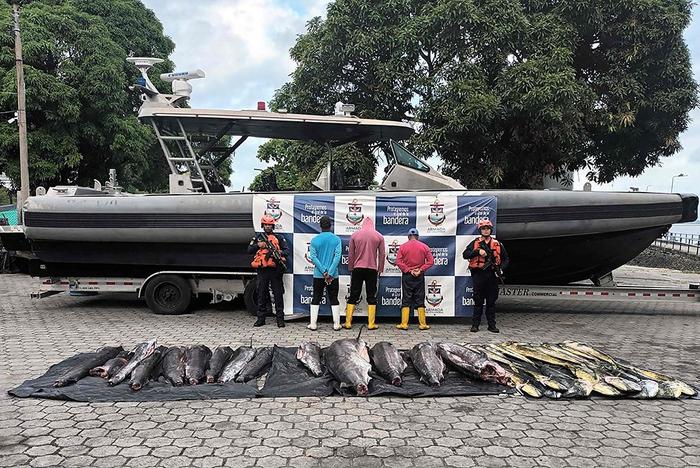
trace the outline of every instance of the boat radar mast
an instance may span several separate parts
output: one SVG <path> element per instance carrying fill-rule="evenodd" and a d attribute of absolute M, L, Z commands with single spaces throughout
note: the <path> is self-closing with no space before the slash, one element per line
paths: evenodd
<path fill-rule="evenodd" d="M 191 95 L 192 87 L 188 81 L 194 79 L 200 79 L 205 77 L 204 71 L 200 69 L 192 71 L 164 73 L 160 75 L 161 80 L 171 83 L 172 89 L 172 94 L 161 94 L 148 77 L 148 71 L 155 65 L 163 62 L 163 59 L 148 57 L 130 57 L 126 60 L 138 68 L 142 76 L 132 88 L 142 92 L 142 98 L 144 102 L 144 106 L 172 106 L 180 101 L 188 100 Z"/>

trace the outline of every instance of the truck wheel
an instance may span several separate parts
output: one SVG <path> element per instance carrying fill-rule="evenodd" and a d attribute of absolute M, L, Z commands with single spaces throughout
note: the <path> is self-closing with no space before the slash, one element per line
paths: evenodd
<path fill-rule="evenodd" d="M 256 316 L 258 307 L 257 304 L 257 277 L 247 283 L 244 290 L 244 301 L 246 309 L 250 315 Z"/>
<path fill-rule="evenodd" d="M 187 280 L 177 275 L 163 275 L 152 280 L 146 288 L 145 293 L 146 302 L 149 307 L 155 314 L 170 315 L 182 314 L 186 312 L 190 304 L 192 296 L 192 290 Z"/>

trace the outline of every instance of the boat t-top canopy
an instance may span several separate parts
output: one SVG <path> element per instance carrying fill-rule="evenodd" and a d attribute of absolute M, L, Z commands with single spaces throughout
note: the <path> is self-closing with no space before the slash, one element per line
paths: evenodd
<path fill-rule="evenodd" d="M 175 125 L 178 118 L 187 134 L 196 135 L 226 136 L 224 135 L 296 140 L 304 140 L 325 143 L 335 142 L 339 144 L 358 141 L 406 140 L 415 132 L 409 123 L 359 118 L 354 116 L 334 115 L 315 115 L 297 114 L 252 110 L 231 110 L 154 107 L 143 107 L 139 113 L 139 118 L 143 120 L 155 119 L 163 123 L 170 121 Z"/>
<path fill-rule="evenodd" d="M 172 84 L 172 94 L 161 94 L 148 77 L 148 69 L 164 60 L 150 57 L 130 57 L 126 59 L 141 71 L 141 77 L 132 88 L 142 93 L 142 105 L 139 111 L 139 119 L 152 125 L 171 170 L 170 183 L 172 193 L 198 191 L 204 193 L 224 190 L 224 183 L 217 170 L 248 137 L 312 141 L 333 146 L 354 142 L 405 140 L 414 133 L 412 126 L 404 122 L 364 119 L 351 115 L 354 106 L 337 103 L 334 116 L 294 114 L 261 110 L 241 110 L 197 109 L 185 107 L 192 91 L 189 81 L 204 78 L 206 74 L 201 70 L 160 74 L 161 79 Z M 239 137 L 232 145 L 231 136 Z"/>

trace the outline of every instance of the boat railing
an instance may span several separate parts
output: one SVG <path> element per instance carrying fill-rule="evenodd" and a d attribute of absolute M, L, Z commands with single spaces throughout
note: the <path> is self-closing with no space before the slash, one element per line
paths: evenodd
<path fill-rule="evenodd" d="M 691 234 L 667 232 L 663 235 L 654 241 L 653 245 L 664 248 L 672 249 L 673 250 L 700 256 L 700 234 Z"/>

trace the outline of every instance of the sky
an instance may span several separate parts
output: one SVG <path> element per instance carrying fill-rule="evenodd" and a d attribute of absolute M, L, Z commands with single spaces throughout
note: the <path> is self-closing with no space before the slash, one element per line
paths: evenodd
<path fill-rule="evenodd" d="M 275 91 L 289 79 L 289 75 L 294 69 L 294 63 L 289 57 L 289 51 L 299 34 L 304 32 L 307 21 L 315 16 L 324 16 L 328 0 L 200 0 L 194 3 L 189 0 L 143 0 L 144 5 L 153 10 L 176 45 L 173 57 L 177 71 L 203 69 L 207 76 L 204 80 L 193 81 L 192 107 L 242 109 L 254 109 L 259 101 L 269 102 Z M 700 192 L 700 108 L 690 113 L 691 120 L 689 127 L 681 136 L 682 151 L 671 157 L 662 159 L 661 165 L 648 169 L 638 178 L 623 177 L 602 186 L 593 184 L 593 190 L 629 191 L 631 186 L 643 191 L 670 192 L 673 175 L 684 174 L 688 176 L 673 178 L 673 192 Z M 247 187 L 257 173 L 255 169 L 267 166 L 256 158 L 257 147 L 265 140 L 249 139 L 235 154 L 231 190 Z M 700 7 L 694 6 L 692 23 L 685 33 L 696 80 L 700 80 Z M 581 189 L 586 181 L 584 172 L 574 175 L 574 189 Z"/>

